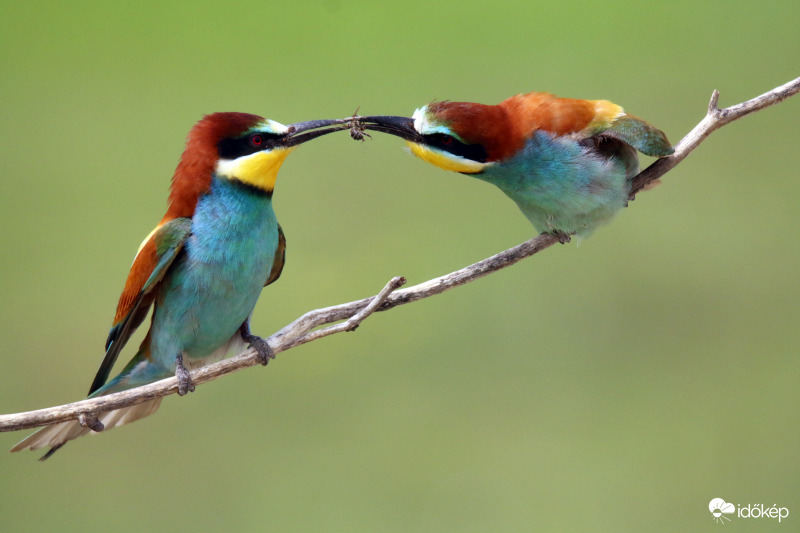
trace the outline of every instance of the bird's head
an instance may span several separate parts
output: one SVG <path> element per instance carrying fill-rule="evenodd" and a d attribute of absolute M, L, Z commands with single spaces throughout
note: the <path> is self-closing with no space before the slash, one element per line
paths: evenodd
<path fill-rule="evenodd" d="M 209 190 L 212 176 L 239 182 L 270 196 L 273 192 L 277 174 L 287 155 L 298 145 L 325 134 L 344 129 L 339 120 L 318 120 L 285 125 L 256 115 L 236 112 L 221 112 L 207 115 L 196 124 L 189 133 L 186 146 L 173 178 L 168 216 L 192 216 L 198 198 Z"/>
<path fill-rule="evenodd" d="M 489 165 L 507 155 L 503 145 L 508 139 L 508 124 L 504 113 L 496 106 L 459 102 L 443 101 L 430 104 L 417 109 L 411 117 L 389 116 L 369 116 L 360 118 L 361 125 L 366 129 L 388 133 L 405 139 L 410 151 L 418 157 L 443 169 L 468 174 L 482 173 Z"/>

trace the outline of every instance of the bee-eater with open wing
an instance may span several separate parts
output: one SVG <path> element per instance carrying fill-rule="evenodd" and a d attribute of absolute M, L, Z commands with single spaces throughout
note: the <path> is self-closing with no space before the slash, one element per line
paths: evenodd
<path fill-rule="evenodd" d="M 665 135 L 645 121 L 624 112 L 623 108 L 607 100 L 584 100 L 560 98 L 548 93 L 535 92 L 513 96 L 497 105 L 445 101 L 432 103 L 416 110 L 412 117 L 380 116 L 357 117 L 355 124 L 371 130 L 386 132 L 404 138 L 413 154 L 441 168 L 469 175 L 496 185 L 513 200 L 538 231 L 557 234 L 563 243 L 572 234 L 587 236 L 600 224 L 611 219 L 618 210 L 627 205 L 631 181 L 639 171 L 637 151 L 660 158 L 674 152 Z"/>

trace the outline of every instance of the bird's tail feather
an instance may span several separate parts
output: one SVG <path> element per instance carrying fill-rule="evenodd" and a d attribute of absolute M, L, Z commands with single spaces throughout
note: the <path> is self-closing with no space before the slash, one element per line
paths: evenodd
<path fill-rule="evenodd" d="M 171 371 L 151 361 L 140 351 L 118 376 L 91 395 L 92 398 L 118 392 L 156 381 L 173 375 Z M 15 452 L 27 449 L 34 450 L 48 446 L 52 448 L 40 459 L 45 460 L 67 442 L 92 432 L 90 428 L 81 426 L 77 419 L 42 428 L 24 439 L 14 446 L 10 451 Z M 104 431 L 141 419 L 155 412 L 161 404 L 161 397 L 138 404 L 108 412 L 98 413 L 97 418 L 104 426 Z"/>
<path fill-rule="evenodd" d="M 26 449 L 35 450 L 45 447 L 52 447 L 40 460 L 45 460 L 67 442 L 93 431 L 81 425 L 76 419 L 42 428 L 24 439 L 14 446 L 10 451 L 17 452 Z M 132 422 L 148 416 L 156 411 L 160 405 L 161 397 L 136 405 L 105 413 L 101 413 L 98 418 L 106 430 Z"/>

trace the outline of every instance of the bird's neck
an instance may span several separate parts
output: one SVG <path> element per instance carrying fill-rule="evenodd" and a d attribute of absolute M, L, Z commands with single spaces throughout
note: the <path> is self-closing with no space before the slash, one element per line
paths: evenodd
<path fill-rule="evenodd" d="M 201 224 L 208 227 L 212 227 L 218 232 L 223 233 L 232 232 L 255 233 L 274 230 L 277 224 L 271 201 L 271 195 L 256 187 L 234 180 L 213 176 L 209 192 L 200 199 L 193 217 L 194 226 Z"/>

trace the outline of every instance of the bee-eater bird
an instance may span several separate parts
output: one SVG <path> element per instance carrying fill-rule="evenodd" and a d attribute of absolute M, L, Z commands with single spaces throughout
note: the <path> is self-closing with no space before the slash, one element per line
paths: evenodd
<path fill-rule="evenodd" d="M 262 288 L 280 277 L 285 257 L 285 237 L 274 213 L 271 200 L 279 168 L 290 151 L 299 144 L 340 128 L 325 128 L 336 121 L 310 121 L 287 126 L 252 114 L 230 112 L 207 115 L 190 131 L 185 149 L 173 177 L 166 215 L 139 247 L 117 306 L 116 314 L 106 344 L 106 353 L 89 391 L 90 398 L 125 390 L 177 375 L 180 396 L 195 389 L 187 371 L 223 358 L 230 349 L 243 349 L 247 343 L 257 350 L 263 365 L 273 356 L 266 341 L 250 332 L 250 317 Z M 51 447 L 41 460 L 46 459 L 67 442 L 91 431 L 75 420 L 43 428 L 17 444 L 11 451 Z M 152 414 L 159 406 L 161 397 L 147 402 L 98 415 L 94 430 L 109 429 Z M 153 306 L 151 325 L 137 353 L 118 376 L 105 383 L 122 348 Z"/>
<path fill-rule="evenodd" d="M 391 116 L 356 117 L 351 123 L 367 129 L 389 133 L 404 138 L 413 154 L 441 168 L 469 175 L 496 185 L 515 202 L 537 231 L 556 234 L 565 243 L 571 233 L 586 237 L 598 225 L 611 219 L 618 210 L 627 205 L 631 181 L 639 172 L 637 151 L 660 158 L 674 152 L 664 133 L 642 120 L 624 112 L 622 107 L 606 100 L 585 100 L 560 98 L 548 93 L 534 92 L 514 96 L 496 105 L 445 101 L 432 103 L 416 110 L 411 118 Z"/>

